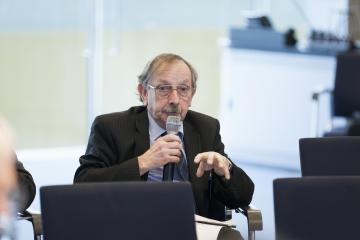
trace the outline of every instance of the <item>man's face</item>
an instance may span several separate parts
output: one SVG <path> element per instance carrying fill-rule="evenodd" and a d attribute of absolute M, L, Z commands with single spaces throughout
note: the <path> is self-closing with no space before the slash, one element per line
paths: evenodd
<path fill-rule="evenodd" d="M 152 77 L 149 82 L 149 86 L 145 87 L 140 84 L 139 83 L 138 90 L 144 102 L 147 106 L 149 112 L 153 118 L 161 127 L 166 128 L 166 121 L 168 116 L 171 115 L 181 116 L 182 121 L 184 119 L 191 104 L 192 98 L 195 90 L 192 87 L 192 77 L 190 69 L 184 62 L 179 60 L 171 63 L 164 63 L 158 67 L 158 69 L 154 72 Z"/>

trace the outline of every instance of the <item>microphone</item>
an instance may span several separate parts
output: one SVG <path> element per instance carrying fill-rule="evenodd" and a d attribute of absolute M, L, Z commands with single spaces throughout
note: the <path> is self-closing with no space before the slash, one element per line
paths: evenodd
<path fill-rule="evenodd" d="M 175 135 L 179 132 L 181 124 L 181 120 L 180 116 L 168 116 L 167 119 L 166 124 L 166 128 L 167 134 L 175 134 Z M 174 176 L 175 164 L 176 163 L 168 163 L 164 165 L 163 170 L 163 181 L 173 181 Z"/>

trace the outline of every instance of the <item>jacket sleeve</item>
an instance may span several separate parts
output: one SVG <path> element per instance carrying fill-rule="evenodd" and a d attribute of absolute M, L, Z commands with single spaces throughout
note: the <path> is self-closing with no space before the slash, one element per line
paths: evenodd
<path fill-rule="evenodd" d="M 226 180 L 223 176 L 219 176 L 214 173 L 213 176 L 213 182 L 214 184 L 213 189 L 213 193 L 214 197 L 225 205 L 230 208 L 236 208 L 250 204 L 253 195 L 254 189 L 254 184 L 250 178 L 241 168 L 237 166 L 232 162 L 232 167 L 230 170 L 231 175 L 230 180 Z M 214 142 L 214 147 L 215 151 L 229 158 L 224 152 L 224 145 L 221 140 L 220 131 L 220 126 L 217 120 L 217 127 L 216 134 Z"/>
<path fill-rule="evenodd" d="M 16 159 L 16 165 L 18 177 L 18 188 L 19 192 L 18 207 L 19 212 L 22 212 L 28 208 L 31 204 L 35 197 L 36 191 L 36 189 L 34 181 L 30 173 L 26 170 L 21 162 L 17 160 L 17 158 L 15 155 Z"/>
<path fill-rule="evenodd" d="M 112 127 L 114 124 L 111 119 L 106 119 L 99 115 L 94 121 L 92 126 L 87 148 L 85 154 L 79 158 L 80 165 L 75 174 L 74 182 L 88 182 L 111 181 L 136 181 L 141 180 L 139 170 L 137 157 L 126 159 L 120 159 L 119 154 L 120 149 L 118 147 L 121 143 L 116 142 L 114 134 L 122 134 L 120 133 L 115 133 Z"/>

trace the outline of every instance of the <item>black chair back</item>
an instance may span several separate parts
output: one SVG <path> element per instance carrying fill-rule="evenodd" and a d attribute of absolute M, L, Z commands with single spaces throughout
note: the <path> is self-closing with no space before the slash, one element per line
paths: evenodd
<path fill-rule="evenodd" d="M 196 240 L 196 234 L 194 216 L 194 203 L 192 189 L 190 183 L 183 182 L 179 183 L 116 182 L 108 182 L 106 183 L 87 183 L 71 185 L 41 187 L 40 191 L 43 231 L 46 240 L 65 240 L 80 239 L 93 240 L 104 239 L 108 240 L 127 239 L 158 239 L 165 240 L 172 239 L 181 240 L 185 239 Z"/>
<path fill-rule="evenodd" d="M 360 54 L 354 53 L 348 52 L 350 53 L 342 53 L 337 56 L 337 61 L 335 81 L 333 96 L 333 115 L 336 116 L 346 117 L 350 118 L 353 117 L 354 112 L 359 112 L 360 110 Z"/>
<path fill-rule="evenodd" d="M 299 140 L 300 159 L 302 176 L 323 176 L 346 175 L 360 175 L 360 137 L 352 136 L 346 136 L 342 137 L 334 137 L 312 138 L 304 138 Z"/>
<path fill-rule="evenodd" d="M 318 239 L 335 240 L 344 239 L 351 240 L 359 239 L 360 193 L 360 176 L 332 176 L 330 177 L 311 177 L 295 178 L 277 179 L 273 181 L 274 193 L 274 202 L 275 220 L 276 240 L 320 240 Z"/>

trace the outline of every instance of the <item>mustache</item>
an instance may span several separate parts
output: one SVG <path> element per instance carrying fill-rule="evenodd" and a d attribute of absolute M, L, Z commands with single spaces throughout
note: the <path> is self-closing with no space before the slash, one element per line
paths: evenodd
<path fill-rule="evenodd" d="M 169 105 L 169 107 L 168 107 L 164 110 L 168 113 L 180 113 L 180 107 L 177 105 Z"/>

